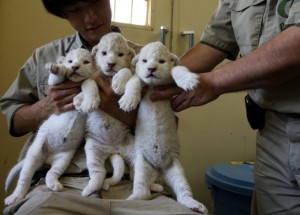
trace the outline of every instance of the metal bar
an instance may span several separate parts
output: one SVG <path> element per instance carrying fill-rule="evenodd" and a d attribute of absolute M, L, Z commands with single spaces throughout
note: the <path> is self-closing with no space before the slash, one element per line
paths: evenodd
<path fill-rule="evenodd" d="M 165 26 L 161 26 L 160 29 L 160 42 L 162 42 L 165 46 L 166 42 L 166 35 L 168 32 L 167 27 Z"/>
<path fill-rule="evenodd" d="M 180 34 L 183 36 L 189 36 L 189 48 L 192 48 L 194 45 L 194 31 L 184 31 Z"/>

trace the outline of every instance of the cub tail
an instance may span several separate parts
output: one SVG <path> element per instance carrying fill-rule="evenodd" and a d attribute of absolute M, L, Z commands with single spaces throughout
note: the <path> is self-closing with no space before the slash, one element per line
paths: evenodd
<path fill-rule="evenodd" d="M 22 161 L 21 161 L 14 166 L 10 171 L 7 177 L 5 184 L 5 190 L 7 193 L 14 179 L 20 172 L 22 168 L 24 161 L 23 159 Z"/>

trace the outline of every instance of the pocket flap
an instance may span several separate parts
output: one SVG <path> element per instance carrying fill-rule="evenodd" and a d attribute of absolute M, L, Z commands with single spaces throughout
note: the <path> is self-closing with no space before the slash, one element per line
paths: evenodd
<path fill-rule="evenodd" d="M 235 0 L 231 2 L 229 6 L 230 9 L 237 12 L 242 11 L 252 6 L 258 5 L 264 2 L 266 2 L 266 0 Z"/>

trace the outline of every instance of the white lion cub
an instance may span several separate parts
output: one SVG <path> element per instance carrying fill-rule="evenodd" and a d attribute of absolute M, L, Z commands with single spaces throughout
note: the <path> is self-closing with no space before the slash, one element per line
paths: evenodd
<path fill-rule="evenodd" d="M 133 59 L 133 63 L 136 67 L 136 74 L 130 79 L 126 85 L 124 94 L 119 101 L 120 107 L 125 111 L 130 111 L 135 109 L 139 103 L 138 115 L 135 133 L 135 142 L 136 158 L 134 166 L 135 173 L 133 193 L 128 199 L 134 200 L 139 199 L 147 199 L 150 195 L 150 185 L 157 179 L 150 176 L 155 172 L 161 174 L 166 182 L 172 189 L 177 197 L 177 201 L 183 205 L 197 212 L 206 213 L 207 211 L 204 205 L 194 199 L 189 185 L 185 177 L 184 172 L 179 160 L 179 142 L 177 134 L 177 128 L 174 114 L 171 108 L 169 100 L 164 100 L 152 102 L 149 97 L 153 91 L 152 87 L 159 85 L 169 84 L 175 81 L 178 86 L 185 90 L 190 90 L 195 88 L 198 83 L 198 75 L 190 72 L 186 67 L 180 66 L 176 66 L 178 63 L 178 57 L 169 52 L 167 48 L 160 42 L 154 42 L 148 44 L 142 48 L 141 52 Z M 141 98 L 141 90 L 144 85 L 148 85 L 148 90 L 143 98 Z"/>
<path fill-rule="evenodd" d="M 88 185 L 84 189 L 81 196 L 88 196 L 102 188 L 108 189 L 110 185 L 114 185 L 120 181 L 123 175 L 124 169 L 124 162 L 122 158 L 124 158 L 129 161 L 133 159 L 126 154 L 133 155 L 135 153 L 127 153 L 134 150 L 133 141 L 133 137 L 130 131 L 130 128 L 118 120 L 105 113 L 105 112 L 99 109 L 88 114 L 87 118 L 86 131 L 87 131 L 85 149 L 87 160 L 87 166 L 90 178 Z M 127 41 L 120 33 L 110 33 L 103 36 L 98 44 L 93 48 L 92 52 L 95 57 L 96 64 L 102 78 L 111 77 L 112 79 L 112 87 L 116 93 L 121 94 L 128 79 L 132 76 L 131 69 L 131 62 L 136 52 L 128 46 Z M 105 180 L 106 174 L 105 161 L 110 158 L 113 168 L 115 169 L 113 177 Z M 83 92 L 83 97 L 85 97 Z"/>
<path fill-rule="evenodd" d="M 57 179 L 62 175 L 69 165 L 72 158 L 77 149 L 83 141 L 86 117 L 85 115 L 74 110 L 58 114 L 60 115 L 53 114 L 45 121 L 41 125 L 32 144 L 28 150 L 25 159 L 14 167 L 9 174 L 6 183 L 6 190 L 8 189 L 14 176 L 20 173 L 16 188 L 12 194 L 5 199 L 5 205 L 11 205 L 20 200 L 26 195 L 30 187 L 30 184 L 35 171 L 45 164 L 51 166 L 45 177 L 46 184 L 52 191 L 59 191 L 63 189 L 63 185 Z M 57 64 L 47 63 L 46 67 L 50 72 L 48 80 L 48 85 L 56 85 L 67 79 L 77 82 L 85 80 L 95 73 L 94 61 L 90 52 L 84 49 L 74 49 L 67 54 L 66 57 L 60 57 Z M 91 110 L 99 106 L 94 102 L 86 102 L 91 104 L 89 109 Z"/>

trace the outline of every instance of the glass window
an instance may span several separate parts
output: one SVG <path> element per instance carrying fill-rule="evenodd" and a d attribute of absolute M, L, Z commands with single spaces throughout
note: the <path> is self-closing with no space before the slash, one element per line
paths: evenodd
<path fill-rule="evenodd" d="M 150 26 L 150 0 L 110 0 L 112 12 L 112 21 L 122 23 L 145 26 Z"/>

